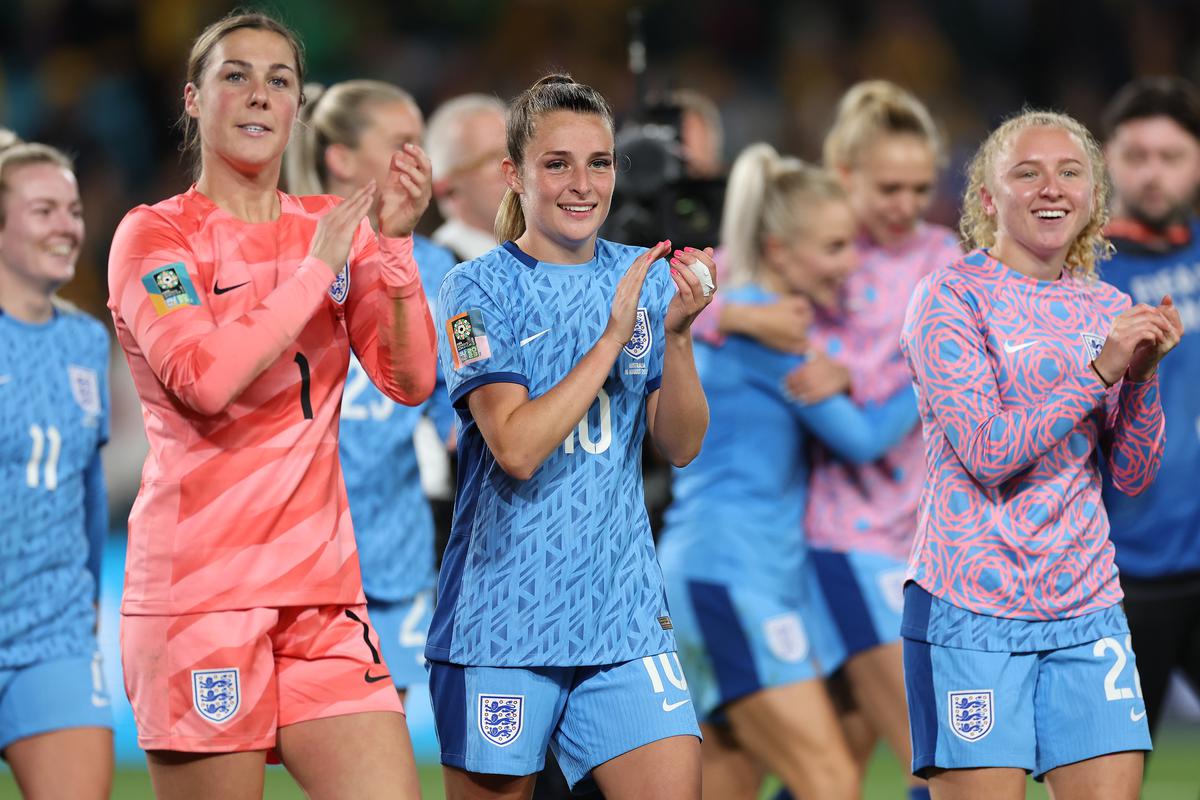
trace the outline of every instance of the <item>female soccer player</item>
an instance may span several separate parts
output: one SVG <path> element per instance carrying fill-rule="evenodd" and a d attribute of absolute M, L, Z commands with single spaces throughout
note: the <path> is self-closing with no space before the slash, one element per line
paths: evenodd
<path fill-rule="evenodd" d="M 441 429 L 432 436 L 433 456 L 445 454 L 444 442 L 452 433 L 454 414 L 442 385 L 427 403 L 413 409 L 394 402 L 373 385 L 364 367 L 351 355 L 340 417 L 339 455 L 347 491 L 369 609 L 393 683 L 403 699 L 408 686 L 426 683 L 424 645 L 433 607 L 434 567 L 434 521 L 423 488 L 414 438 L 429 414 Z M 419 143 L 423 137 L 423 117 L 413 98 L 399 87 L 379 81 L 351 80 L 327 88 L 308 85 L 300 124 L 284 158 L 289 190 L 297 194 L 332 194 L 348 198 L 372 180 L 381 185 L 386 181 L 393 153 L 407 145 Z M 456 261 L 447 250 L 414 233 L 413 252 L 428 300 Z"/>
<path fill-rule="evenodd" d="M 24 797 L 108 798 L 113 767 L 110 701 L 103 680 L 96 636 L 100 562 L 108 525 L 107 499 L 99 451 L 109 434 L 108 335 L 98 321 L 55 298 L 55 291 L 72 279 L 85 232 L 79 193 L 69 158 L 47 145 L 15 143 L 0 152 L 0 434 L 5 502 L 0 507 L 0 746 Z"/>
<path fill-rule="evenodd" d="M 185 135 L 199 149 L 198 180 L 186 193 L 129 212 L 116 233 L 110 257 L 110 308 L 140 396 L 151 449 L 131 517 L 121 640 L 126 683 L 157 794 L 172 797 L 261 797 L 265 753 L 272 748 L 310 797 L 414 797 L 420 792 L 401 708 L 366 614 L 356 549 L 338 462 L 337 417 L 351 347 L 375 384 L 396 401 L 415 406 L 427 398 L 434 384 L 435 357 L 432 325 L 414 261 L 410 233 L 430 198 L 428 162 L 411 144 L 395 155 L 385 184 L 370 183 L 346 200 L 292 197 L 277 190 L 282 157 L 302 100 L 303 68 L 295 35 L 268 16 L 229 16 L 206 29 L 193 45 L 184 95 Z M 378 236 L 365 218 L 377 202 Z"/>
<path fill-rule="evenodd" d="M 1100 149 L 1084 127 L 1066 115 L 1029 110 L 1004 123 L 986 139 L 971 163 L 961 227 L 966 241 L 979 249 L 923 279 L 913 297 L 901 340 L 919 395 L 929 469 L 908 576 L 902 633 L 915 772 L 928 777 L 933 796 L 947 798 L 1023 798 L 1026 772 L 1045 777 L 1055 799 L 1136 798 L 1150 742 L 1100 490 L 1099 456 L 1107 460 L 1116 487 L 1134 495 L 1153 481 L 1162 456 L 1163 424 L 1156 375 L 1157 363 L 1179 340 L 1183 327 L 1169 297 L 1157 307 L 1137 305 L 1093 275 L 1106 219 L 1107 181 Z"/>
<path fill-rule="evenodd" d="M 810 334 L 812 347 L 832 359 L 819 358 L 794 373 L 788 385 L 801 397 L 815 401 L 830 391 L 819 385 L 834 364 L 849 382 L 850 396 L 858 403 L 877 402 L 912 384 L 898 343 L 909 298 L 921 278 L 962 255 L 954 232 L 922 221 L 933 196 L 941 154 L 941 140 L 929 112 L 915 96 L 888 81 L 867 81 L 852 87 L 843 97 L 824 146 L 825 164 L 844 184 L 859 225 L 856 241 L 861 267 L 848 279 L 839 308 L 816 316 Z M 883 737 L 903 764 L 911 759 L 904 694 L 900 631 L 904 566 L 916 528 L 918 503 L 926 472 L 920 429 L 915 427 L 881 458 L 865 464 L 848 463 L 823 447 L 816 449 L 805 526 L 814 564 L 847 657 L 837 679 L 844 684 L 855 708 L 848 730 L 860 757 L 870 757 L 875 739 Z M 913 796 L 927 796 L 922 786 L 913 786 Z"/>
<path fill-rule="evenodd" d="M 712 409 L 712 423 L 703 451 L 693 464 L 678 471 L 659 549 L 680 649 L 704 729 L 704 796 L 716 798 L 758 797 L 759 764 L 777 774 L 796 797 L 851 798 L 860 795 L 857 770 L 824 686 L 813 640 L 828 639 L 828 610 L 806 582 L 805 548 L 801 530 L 809 476 L 808 441 L 814 435 L 852 463 L 875 459 L 915 426 L 918 410 L 907 387 L 876 412 L 865 416 L 843 395 L 812 405 L 801 405 L 785 392 L 784 377 L 804 360 L 743 336 L 730 336 L 720 347 L 700 346 L 697 366 Z M 731 172 L 723 218 L 722 243 L 730 277 L 737 286 L 727 300 L 750 307 L 777 302 L 780 297 L 803 296 L 822 314 L 837 306 L 844 281 L 856 270 L 855 219 L 844 191 L 832 175 L 759 144 L 744 150 Z"/>
<path fill-rule="evenodd" d="M 707 406 L 695 371 L 689 327 L 709 301 L 692 269 L 712 269 L 709 252 L 677 250 L 670 269 L 658 259 L 669 252 L 669 241 L 645 251 L 596 238 L 610 205 L 615 179 L 613 122 L 608 104 L 598 92 L 561 74 L 538 80 L 511 104 L 507 124 L 508 153 L 503 165 L 509 189 L 497 218 L 498 248 L 451 271 L 440 289 L 441 356 L 449 391 L 462 421 L 455 521 L 439 579 L 438 601 L 426 651 L 448 797 L 528 797 L 549 743 L 572 786 L 592 775 L 607 798 L 697 798 L 700 791 L 698 728 L 678 660 L 643 500 L 639 453 L 645 429 L 672 464 L 685 465 L 698 453 L 707 423 Z"/>

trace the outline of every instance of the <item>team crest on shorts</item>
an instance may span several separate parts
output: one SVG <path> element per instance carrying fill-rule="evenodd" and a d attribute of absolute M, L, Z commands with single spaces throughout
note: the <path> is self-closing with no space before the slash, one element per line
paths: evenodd
<path fill-rule="evenodd" d="M 1091 361 L 1098 357 L 1103 349 L 1106 339 L 1104 336 L 1091 333 L 1081 333 L 1081 338 L 1084 344 L 1087 355 L 1088 361 Z"/>
<path fill-rule="evenodd" d="M 523 730 L 524 695 L 491 695 L 479 694 L 478 722 L 479 730 L 486 740 L 499 747 L 506 747 L 515 741 Z"/>
<path fill-rule="evenodd" d="M 969 742 L 976 741 L 986 736 L 993 727 L 994 716 L 993 691 L 989 690 L 953 691 L 948 693 L 949 722 L 953 732 L 962 739 Z"/>
<path fill-rule="evenodd" d="M 804 660 L 809 651 L 808 638 L 799 615 L 793 612 L 789 612 L 768 619 L 763 622 L 763 631 L 769 651 L 781 661 L 788 663 L 798 663 Z"/>
<path fill-rule="evenodd" d="M 344 303 L 348 295 L 350 284 L 350 268 L 348 260 L 344 267 L 338 274 L 328 291 L 329 296 L 339 305 Z"/>
<path fill-rule="evenodd" d="M 641 359 L 649 352 L 652 342 L 652 337 L 647 309 L 643 307 L 638 307 L 632 337 L 623 349 L 626 354 L 635 359 Z"/>
<path fill-rule="evenodd" d="M 194 706 L 200 715 L 212 722 L 220 723 L 229 720 L 237 712 L 240 702 L 240 680 L 238 667 L 208 670 L 192 670 Z"/>

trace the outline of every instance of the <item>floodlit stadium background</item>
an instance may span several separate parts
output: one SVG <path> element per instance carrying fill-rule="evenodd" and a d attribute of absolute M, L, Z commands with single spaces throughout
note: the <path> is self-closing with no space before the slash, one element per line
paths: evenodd
<path fill-rule="evenodd" d="M 784 151 L 815 160 L 839 94 L 855 80 L 881 76 L 904 84 L 928 104 L 949 140 L 950 166 L 943 172 L 931 219 L 954 225 L 963 164 L 989 126 L 1026 104 L 1064 109 L 1091 126 L 1114 89 L 1138 74 L 1180 74 L 1200 83 L 1200 4 L 1192 0 L 1109 0 L 1105 2 L 1014 0 L 846 0 L 818 3 L 777 0 L 664 2 L 644 2 L 648 89 L 695 88 L 715 99 L 724 118 L 726 162 L 751 141 L 766 140 Z M 76 154 L 89 234 L 76 280 L 62 293 L 108 323 L 104 284 L 109 237 L 128 208 L 182 191 L 189 181 L 173 123 L 179 112 L 185 61 L 193 36 L 236 4 L 214 0 L 6 0 L 0 7 L 0 123 L 27 139 L 45 141 Z M 565 69 L 604 92 L 620 116 L 633 108 L 638 94 L 627 64 L 629 2 L 622 0 L 404 0 L 291 0 L 274 5 L 245 4 L 274 10 L 298 31 L 307 49 L 309 77 L 324 84 L 362 76 L 392 81 L 411 91 L 427 115 L 444 99 L 468 91 L 491 92 L 506 100 L 551 67 Z M 115 646 L 125 520 L 137 483 L 145 447 L 139 411 L 123 358 L 113 351 L 113 440 L 105 452 L 113 530 L 104 568 L 101 633 L 114 700 L 123 701 Z M 1177 692 L 1159 758 L 1152 760 L 1146 797 L 1195 797 L 1200 788 L 1200 766 L 1185 754 L 1200 752 L 1196 700 Z M 436 754 L 427 702 L 417 692 L 409 713 L 419 760 L 432 764 Z M 127 703 L 117 702 L 119 769 L 141 767 Z M 895 769 L 884 767 L 868 785 L 869 796 L 899 795 Z M 116 797 L 148 787 L 143 773 L 118 786 Z M 0 797 L 16 794 L 10 775 L 0 773 Z M 435 227 L 433 208 L 421 229 Z"/>

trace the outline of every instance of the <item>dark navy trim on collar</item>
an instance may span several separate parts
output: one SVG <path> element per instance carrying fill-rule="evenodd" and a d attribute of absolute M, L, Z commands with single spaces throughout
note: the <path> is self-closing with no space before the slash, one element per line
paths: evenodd
<path fill-rule="evenodd" d="M 502 246 L 514 257 L 524 265 L 531 268 L 535 268 L 539 262 L 534 258 L 522 250 L 513 241 L 509 240 L 504 242 Z"/>

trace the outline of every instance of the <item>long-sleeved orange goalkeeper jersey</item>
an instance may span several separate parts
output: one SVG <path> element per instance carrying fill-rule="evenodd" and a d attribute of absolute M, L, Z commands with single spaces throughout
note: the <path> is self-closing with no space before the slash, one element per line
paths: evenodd
<path fill-rule="evenodd" d="M 338 417 L 351 346 L 373 381 L 392 399 L 412 405 L 425 400 L 436 368 L 433 329 L 413 258 L 411 238 L 377 238 L 365 220 L 356 233 L 346 267 L 336 278 L 327 265 L 307 255 L 320 216 L 337 202 L 337 198 L 280 196 L 281 213 L 274 222 L 247 223 L 224 211 L 194 188 L 155 205 L 135 208 L 121 222 L 112 245 L 109 268 L 110 309 L 140 397 L 150 450 L 130 518 L 123 613 L 132 614 L 179 614 L 269 606 L 352 604 L 364 602 L 352 527 L 338 459 Z"/>

